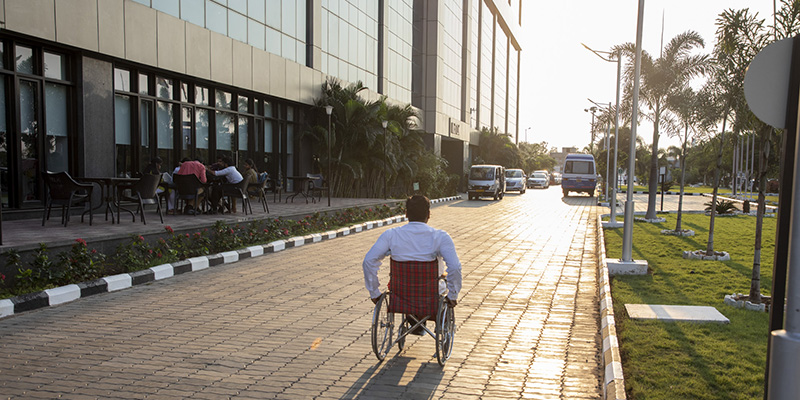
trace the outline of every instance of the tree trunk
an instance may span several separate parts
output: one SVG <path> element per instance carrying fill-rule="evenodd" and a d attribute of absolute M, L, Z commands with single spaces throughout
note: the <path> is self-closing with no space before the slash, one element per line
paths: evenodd
<path fill-rule="evenodd" d="M 714 256 L 714 228 L 716 212 L 716 207 L 720 177 L 720 172 L 722 163 L 722 159 L 724 144 L 724 135 L 728 114 L 726 111 L 723 121 L 722 131 L 720 135 L 720 143 L 717 158 L 716 169 L 715 169 L 711 207 L 709 231 L 706 253 L 707 256 Z"/>
<path fill-rule="evenodd" d="M 657 217 L 656 212 L 656 199 L 658 188 L 658 149 L 659 133 L 660 111 L 660 105 L 657 101 L 655 109 L 655 115 L 653 139 L 648 188 L 648 205 L 645 219 L 654 219 Z"/>
<path fill-rule="evenodd" d="M 761 303 L 760 280 L 763 221 L 765 210 L 766 172 L 766 165 L 769 155 L 772 127 L 765 126 L 762 130 L 761 148 L 758 167 L 758 199 L 755 237 L 753 266 L 749 296 L 749 300 L 753 303 Z"/>
<path fill-rule="evenodd" d="M 685 183 L 686 155 L 686 150 L 688 138 L 688 123 L 685 127 L 685 131 L 684 140 L 682 144 L 681 165 L 680 191 L 678 208 L 677 213 L 677 219 L 675 231 L 681 234 L 682 230 L 682 208 L 684 195 Z"/>

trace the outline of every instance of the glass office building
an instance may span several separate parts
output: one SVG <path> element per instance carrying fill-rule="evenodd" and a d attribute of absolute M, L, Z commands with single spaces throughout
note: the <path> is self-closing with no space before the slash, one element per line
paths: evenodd
<path fill-rule="evenodd" d="M 312 172 L 311 145 L 301 138 L 305 114 L 330 76 L 348 83 L 363 81 L 369 101 L 386 95 L 390 102 L 412 105 L 419 111 L 428 146 L 448 160 L 451 172 L 462 175 L 470 163 L 470 146 L 477 146 L 478 130 L 487 127 L 517 136 L 521 0 L 0 0 L 0 184 L 4 209 L 41 208 L 43 197 L 42 171 L 67 171 L 76 176 L 127 176 L 142 170 L 151 158 L 160 155 L 169 171 L 185 156 L 210 162 L 227 155 L 239 162 L 252 157 L 261 169 L 284 177 Z"/>

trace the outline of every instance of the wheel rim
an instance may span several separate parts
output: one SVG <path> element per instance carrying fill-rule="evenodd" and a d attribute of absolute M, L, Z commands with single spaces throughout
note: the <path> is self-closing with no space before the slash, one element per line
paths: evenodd
<path fill-rule="evenodd" d="M 437 316 L 436 339 L 436 355 L 438 363 L 443 366 L 450 357 L 452 349 L 455 328 L 454 321 L 454 311 L 444 301 L 440 305 L 440 311 Z"/>
<path fill-rule="evenodd" d="M 372 337 L 372 342 L 373 350 L 377 358 L 382 361 L 388 353 L 392 345 L 394 325 L 394 314 L 389 312 L 387 297 L 384 293 L 380 298 L 375 307 L 375 311 L 373 316 Z"/>

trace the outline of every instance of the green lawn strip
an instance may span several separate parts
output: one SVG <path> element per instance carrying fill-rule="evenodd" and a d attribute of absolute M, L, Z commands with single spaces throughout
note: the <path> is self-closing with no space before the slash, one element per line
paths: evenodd
<path fill-rule="evenodd" d="M 764 372 L 768 334 L 768 314 L 737 309 L 723 304 L 724 294 L 749 293 L 756 218 L 747 216 L 716 218 L 714 250 L 730 252 L 732 260 L 727 262 L 686 260 L 682 259 L 682 251 L 705 249 L 708 235 L 709 217 L 701 214 L 683 214 L 683 228 L 695 230 L 697 236 L 685 238 L 660 234 L 661 229 L 675 229 L 676 214 L 668 214 L 663 224 L 635 223 L 633 233 L 633 259 L 647 259 L 651 273 L 645 276 L 614 276 L 611 285 L 627 393 L 631 399 L 750 399 L 763 397 Z M 699 305 L 715 307 L 730 320 L 730 324 L 667 323 L 656 321 L 629 320 L 624 308 L 625 304 Z M 765 218 L 761 278 L 762 294 L 768 295 L 772 284 L 772 261 L 774 246 L 775 218 Z M 605 229 L 606 250 L 609 258 L 621 258 L 623 229 Z"/>

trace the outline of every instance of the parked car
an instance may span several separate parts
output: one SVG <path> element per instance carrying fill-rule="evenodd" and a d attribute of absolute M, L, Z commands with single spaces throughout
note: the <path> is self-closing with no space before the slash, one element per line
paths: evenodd
<path fill-rule="evenodd" d="M 526 176 L 523 170 L 519 169 L 507 169 L 505 173 L 506 181 L 506 191 L 519 191 L 523 195 L 526 191 Z"/>
<path fill-rule="evenodd" d="M 562 181 L 562 177 L 560 173 L 556 172 L 553 172 L 550 177 L 550 184 L 553 185 L 560 185 Z"/>
<path fill-rule="evenodd" d="M 546 173 L 537 171 L 532 173 L 530 177 L 528 177 L 527 182 L 527 186 L 530 188 L 549 188 L 549 178 Z"/>
<path fill-rule="evenodd" d="M 470 200 L 482 197 L 493 197 L 494 200 L 502 199 L 506 189 L 504 167 L 497 165 L 473 165 L 470 169 L 468 183 L 468 199 Z"/>

